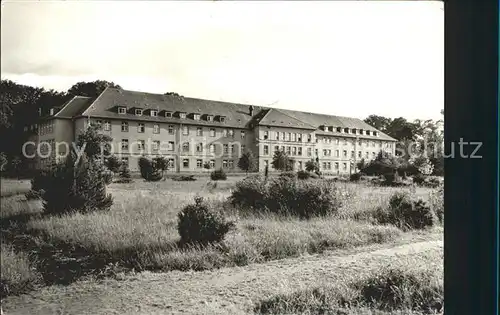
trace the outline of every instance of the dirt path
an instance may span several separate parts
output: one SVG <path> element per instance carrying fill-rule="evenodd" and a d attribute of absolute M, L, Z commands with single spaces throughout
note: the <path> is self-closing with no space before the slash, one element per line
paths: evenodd
<path fill-rule="evenodd" d="M 322 283 L 342 280 L 347 276 L 355 276 L 362 272 L 388 264 L 399 256 L 415 255 L 427 251 L 442 251 L 443 241 L 427 241 L 373 250 L 373 248 L 358 249 L 355 253 L 339 254 L 339 252 L 308 256 L 234 268 L 225 268 L 218 270 L 202 272 L 179 272 L 157 273 L 146 272 L 135 275 L 126 276 L 124 280 L 80 281 L 68 286 L 51 286 L 29 295 L 7 298 L 3 303 L 4 315 L 51 314 L 176 314 L 249 314 L 255 302 L 276 292 L 297 289 Z"/>

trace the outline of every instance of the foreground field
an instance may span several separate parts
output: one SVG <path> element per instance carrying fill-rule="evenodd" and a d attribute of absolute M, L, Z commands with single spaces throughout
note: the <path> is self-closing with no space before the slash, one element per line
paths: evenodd
<path fill-rule="evenodd" d="M 312 288 L 334 286 L 342 290 L 351 283 L 375 273 L 384 267 L 435 270 L 442 275 L 442 241 L 438 240 L 391 247 L 381 245 L 334 253 L 332 252 L 234 268 L 225 268 L 213 271 L 195 272 L 143 273 L 126 276 L 119 280 L 110 279 L 101 281 L 80 281 L 66 287 L 48 287 L 33 294 L 7 298 L 4 302 L 4 311 L 8 314 L 242 314 L 251 314 L 264 302 L 279 295 L 286 295 Z M 353 309 L 343 314 L 378 314 L 366 309 Z M 407 310 L 402 310 L 399 314 L 412 314 Z"/>
<path fill-rule="evenodd" d="M 224 284 L 225 293 L 220 299 L 200 306 L 217 305 L 217 313 L 225 309 L 223 300 L 230 301 L 241 298 L 239 286 L 253 272 L 256 283 L 270 281 L 270 274 L 281 274 L 270 267 L 284 270 L 282 276 L 298 278 L 321 289 L 322 285 L 314 275 L 309 282 L 310 272 L 297 265 L 301 263 L 309 264 L 309 258 L 331 271 L 329 259 L 336 259 L 348 251 L 371 251 L 377 248 L 429 241 L 421 248 L 426 248 L 442 237 L 442 227 L 406 232 L 391 225 L 380 225 L 373 221 L 373 214 L 378 207 L 386 208 L 390 197 L 396 191 L 408 190 L 427 201 L 433 191 L 428 188 L 399 188 L 377 187 L 360 183 L 342 183 L 338 186 L 352 197 L 334 214 L 303 221 L 295 217 L 238 209 L 228 204 L 227 199 L 240 177 L 229 177 L 227 181 L 211 182 L 206 177 L 193 182 L 178 182 L 171 180 L 149 183 L 139 180 L 129 184 L 111 184 L 109 190 L 115 200 L 110 212 L 79 213 L 56 216 L 43 216 L 41 201 L 35 200 L 27 201 L 22 193 L 27 183 L 6 182 L 14 188 L 10 191 L 2 184 L 2 193 L 8 196 L 1 199 L 2 257 L 2 273 L 2 295 L 13 295 L 39 289 L 41 299 L 60 298 L 60 294 L 86 295 L 96 293 L 94 302 L 97 314 L 108 314 L 116 311 L 131 312 L 136 306 L 139 313 L 170 313 L 171 309 L 162 304 L 151 307 L 131 304 L 124 309 L 106 309 L 106 295 L 97 292 L 107 285 L 135 292 L 133 278 L 146 282 L 149 277 L 167 277 L 157 281 L 175 281 L 175 298 L 186 302 L 202 288 L 188 289 L 195 277 L 193 271 L 221 269 L 228 282 Z M 177 215 L 182 208 L 192 203 L 196 196 L 203 196 L 211 206 L 223 209 L 227 217 L 236 223 L 236 229 L 229 233 L 222 244 L 202 248 L 180 246 L 177 228 Z M 272 300 L 288 301 L 287 295 L 275 296 L 257 290 L 258 295 L 252 297 L 252 307 L 264 313 L 295 312 Z M 11 309 L 12 313 L 37 310 L 37 302 L 41 308 L 36 313 L 48 312 L 39 300 L 27 301 L 25 296 L 20 298 L 8 297 L 5 309 Z M 229 313 L 247 312 L 249 305 L 247 301 L 235 304 L 234 312 L 227 308 Z M 199 276 L 217 280 L 217 272 L 202 272 Z M 50 286 L 51 284 L 72 284 L 68 289 Z M 189 307 L 177 306 L 186 311 L 198 309 L 191 303 Z M 152 274 L 146 271 L 169 271 L 164 275 Z M 84 301 L 66 300 L 70 304 L 83 305 Z M 120 298 L 121 290 L 112 299 L 114 304 Z M 290 287 L 283 294 L 297 289 L 300 296 L 300 288 Z M 76 309 L 69 308 L 65 312 L 79 314 Z M 293 261 L 293 268 L 287 269 L 287 261 Z M 9 301 L 18 301 L 20 309 Z M 375 254 L 370 261 L 377 261 L 379 257 Z M 301 309 L 308 309 L 308 305 L 301 305 Z M 442 265 L 442 259 L 433 256 Z M 299 272 L 304 272 L 304 276 L 298 277 Z"/>

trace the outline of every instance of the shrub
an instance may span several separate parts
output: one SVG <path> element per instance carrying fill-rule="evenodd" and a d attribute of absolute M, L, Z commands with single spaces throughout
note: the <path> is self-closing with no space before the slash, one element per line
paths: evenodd
<path fill-rule="evenodd" d="M 221 242 L 230 229 L 234 227 L 234 223 L 227 221 L 222 213 L 211 208 L 204 202 L 202 197 L 197 197 L 195 200 L 195 204 L 186 206 L 178 215 L 178 230 L 182 244 L 198 244 L 205 245 L 211 243 Z"/>
<path fill-rule="evenodd" d="M 210 176 L 212 180 L 226 180 L 227 178 L 227 176 L 225 172 L 221 169 L 217 170 L 214 170 L 211 174 Z"/>
<path fill-rule="evenodd" d="M 440 223 L 444 223 L 444 186 L 440 185 L 438 188 L 431 192 L 429 200 L 430 205 L 432 209 Z"/>
<path fill-rule="evenodd" d="M 119 176 L 117 181 L 115 182 L 120 183 L 129 183 L 132 181 L 130 171 L 127 164 L 123 162 L 119 169 Z"/>
<path fill-rule="evenodd" d="M 383 179 L 382 185 L 389 186 L 403 186 L 404 184 L 400 175 L 396 172 L 387 173 L 383 175 L 384 181 Z"/>
<path fill-rule="evenodd" d="M 70 156 L 64 164 L 60 164 L 54 167 L 43 180 L 46 185 L 42 198 L 44 202 L 44 212 L 50 214 L 61 214 L 74 211 L 87 212 L 98 210 L 109 210 L 112 204 L 112 197 L 106 193 L 106 184 L 102 165 L 95 161 L 82 156 L 80 161 L 75 168 L 72 156 Z"/>
<path fill-rule="evenodd" d="M 389 205 L 388 209 L 377 209 L 376 218 L 380 223 L 387 224 L 387 223 L 392 224 L 402 229 L 422 229 L 428 227 L 433 226 L 435 221 L 435 215 L 432 209 L 427 204 L 427 203 L 420 199 L 415 200 L 408 192 L 395 192 L 391 197 L 389 201 Z"/>
<path fill-rule="evenodd" d="M 178 176 L 174 176 L 173 175 L 172 180 L 177 181 L 196 181 L 196 177 L 195 179 L 194 175 L 180 175 Z"/>
<path fill-rule="evenodd" d="M 143 178 L 147 181 L 156 181 L 161 180 L 163 176 L 161 171 L 155 167 L 155 163 L 149 159 L 145 157 L 140 157 L 138 163 L 138 164 L 142 178 Z"/>
<path fill-rule="evenodd" d="M 300 179 L 305 180 L 310 178 L 311 177 L 311 173 L 307 171 L 301 170 L 297 172 L 297 178 Z"/>
<path fill-rule="evenodd" d="M 424 184 L 425 180 L 426 180 L 426 176 L 420 173 L 419 173 L 414 176 L 413 177 L 413 181 L 415 184 L 420 185 Z"/>
<path fill-rule="evenodd" d="M 441 180 L 437 177 L 433 177 L 429 176 L 425 182 L 425 184 L 427 187 L 436 188 L 440 186 L 441 182 Z"/>
<path fill-rule="evenodd" d="M 261 210 L 267 210 L 275 213 L 295 215 L 304 218 L 310 218 L 336 212 L 342 204 L 345 196 L 341 195 L 340 191 L 333 182 L 317 180 L 313 181 L 303 181 L 286 177 L 281 177 L 268 181 L 258 176 L 254 176 L 245 179 L 237 183 L 230 197 L 231 204 L 247 207 L 252 207 Z"/>
<path fill-rule="evenodd" d="M 116 173 L 119 171 L 121 164 L 119 160 L 116 156 L 112 155 L 106 159 L 105 164 L 106 166 L 111 172 Z"/>
<path fill-rule="evenodd" d="M 286 171 L 279 174 L 280 177 L 284 177 L 293 179 L 297 178 L 297 174 L 295 172 L 291 171 Z"/>
<path fill-rule="evenodd" d="M 351 180 L 349 181 L 358 181 L 362 178 L 361 177 L 365 175 L 364 173 L 360 172 L 352 174 L 351 174 L 349 179 Z"/>

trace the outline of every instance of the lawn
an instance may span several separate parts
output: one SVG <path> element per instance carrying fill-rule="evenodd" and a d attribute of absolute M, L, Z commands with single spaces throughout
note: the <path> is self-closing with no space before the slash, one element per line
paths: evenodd
<path fill-rule="evenodd" d="M 368 186 L 361 183 L 340 183 L 343 188 L 354 193 L 354 198 L 335 215 L 304 220 L 267 213 L 242 211 L 229 206 L 226 200 L 239 177 L 228 177 L 228 181 L 212 182 L 207 178 L 200 178 L 196 181 L 186 182 L 168 180 L 151 183 L 138 179 L 129 184 L 112 184 L 107 188 L 115 200 L 110 212 L 78 213 L 60 216 L 42 216 L 40 201 L 25 201 L 21 195 L 1 199 L 2 238 L 18 247 L 18 251 L 35 252 L 40 256 L 53 258 L 35 262 L 38 270 L 43 274 L 46 283 L 67 283 L 89 273 L 94 274 L 115 268 L 129 270 L 200 270 L 262 262 L 305 254 L 321 253 L 326 250 L 344 249 L 377 243 L 396 242 L 414 237 L 435 238 L 442 230 L 425 231 L 420 233 L 406 233 L 393 226 L 382 226 L 360 218 L 360 213 L 372 211 L 380 206 L 385 207 L 391 194 L 396 191 L 410 188 L 387 188 Z M 193 202 L 195 196 L 203 196 L 212 206 L 224 208 L 228 218 L 236 223 L 236 229 L 229 233 L 222 244 L 201 248 L 193 247 L 187 248 L 179 246 L 179 235 L 177 231 L 177 214 L 185 206 Z M 425 199 L 431 190 L 427 188 L 417 188 L 415 193 Z M 25 239 L 21 242 L 15 242 L 16 234 L 21 234 Z M 16 191 L 20 185 L 5 181 Z"/>

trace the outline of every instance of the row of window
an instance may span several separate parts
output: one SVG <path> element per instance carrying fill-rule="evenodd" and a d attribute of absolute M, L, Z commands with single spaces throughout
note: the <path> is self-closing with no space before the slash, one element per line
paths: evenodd
<path fill-rule="evenodd" d="M 323 170 L 331 170 L 332 168 L 332 162 L 323 162 L 322 164 Z M 334 162 L 334 169 L 338 171 L 339 169 L 340 163 L 338 162 Z M 298 169 L 301 170 L 303 169 L 303 165 L 302 161 L 298 161 Z M 347 163 L 342 163 L 342 168 L 345 172 L 347 169 Z M 268 160 L 264 160 L 264 165 L 265 167 L 269 167 L 269 162 Z M 353 167 L 352 165 L 351 163 L 351 167 Z"/>
<path fill-rule="evenodd" d="M 280 146 L 274 146 L 274 152 L 281 151 L 285 152 L 288 156 L 302 156 L 302 147 Z M 332 156 L 332 149 L 323 149 L 323 156 L 326 157 Z M 268 145 L 263 145 L 263 155 L 268 155 L 270 154 Z M 312 156 L 312 148 L 307 148 L 307 156 Z M 346 158 L 348 157 L 348 151 L 343 149 L 343 157 Z M 340 151 L 335 149 L 335 157 L 340 157 Z M 367 151 L 365 153 L 365 158 L 369 158 L 371 153 Z M 315 148 L 315 156 L 319 156 L 319 150 Z M 355 151 L 351 151 L 351 158 L 355 158 Z M 358 157 L 362 159 L 362 151 L 358 151 Z M 372 158 L 376 158 L 376 152 L 371 152 Z"/>
<path fill-rule="evenodd" d="M 52 121 L 41 123 L 39 126 L 38 134 L 41 135 L 49 134 L 53 132 L 54 130 L 54 122 L 52 119 Z M 26 129 L 25 131 L 27 131 Z"/>
<path fill-rule="evenodd" d="M 368 135 L 378 136 L 378 132 L 377 131 L 373 131 L 360 129 L 352 128 L 353 129 L 348 128 L 336 127 L 336 128 L 332 126 L 326 126 L 322 125 L 319 129 L 323 131 L 332 132 L 335 130 L 340 133 L 352 134 L 356 134 L 363 135 L 363 134 Z"/>
<path fill-rule="evenodd" d="M 232 154 L 236 152 L 237 148 L 235 144 L 223 144 L 222 147 L 224 154 Z M 121 150 L 129 150 L 129 139 L 121 139 Z M 157 141 L 152 141 L 152 150 L 157 152 L 160 148 L 162 142 L 155 140 Z M 137 148 L 140 150 L 145 150 L 146 143 L 145 140 L 137 140 Z M 196 153 L 204 153 L 204 143 L 198 143 L 195 147 Z M 175 151 L 175 142 L 170 140 L 167 144 L 167 151 Z M 189 142 L 184 142 L 182 145 L 182 152 L 190 152 L 190 146 Z M 210 144 L 206 147 L 208 147 L 210 153 L 216 153 L 216 149 L 214 144 Z M 243 153 L 246 147 L 245 145 L 240 145 L 240 152 Z"/>
<path fill-rule="evenodd" d="M 317 139 L 316 137 L 316 143 L 320 143 L 321 139 L 324 144 L 330 144 L 335 143 L 333 144 L 339 145 L 341 140 L 342 141 L 344 146 L 350 144 L 348 143 L 355 144 L 355 140 L 349 140 L 345 138 L 344 138 L 322 137 L 320 140 L 319 136 Z M 379 142 L 373 141 L 368 141 L 358 140 L 358 146 L 362 146 L 364 143 L 364 146 L 369 147 L 376 147 L 377 143 L 378 142 L 378 147 L 382 148 L 384 143 L 381 141 Z M 392 143 L 385 143 L 385 148 L 392 148 Z"/>
<path fill-rule="evenodd" d="M 307 142 L 312 142 L 312 134 L 291 133 L 291 132 L 268 131 L 266 130 L 263 134 L 263 139 L 266 140 L 273 139 L 279 141 L 303 142 L 303 138 Z M 317 136 L 315 142 L 318 143 L 322 140 L 324 144 L 335 142 L 335 144 L 339 145 L 341 138 L 335 137 L 323 137 Z M 365 141 L 365 146 L 370 146 L 375 147 L 376 144 L 375 141 Z M 343 144 L 347 145 L 349 140 L 347 138 L 342 138 Z M 358 145 L 361 146 L 363 142 L 362 140 L 358 140 Z M 382 147 L 382 142 L 379 142 L 379 146 Z M 354 144 L 356 140 L 350 140 Z"/>
<path fill-rule="evenodd" d="M 96 120 L 96 125 L 100 128 L 106 131 L 111 131 L 111 125 L 110 121 L 104 121 L 104 126 L 101 120 Z M 225 128 L 227 129 L 223 129 L 223 137 L 230 137 L 234 138 L 235 134 L 234 129 Z M 121 132 L 129 132 L 129 122 L 125 121 L 121 121 Z M 137 123 L 137 132 L 141 133 L 145 133 L 145 123 Z M 191 130 L 190 126 L 182 126 L 182 135 L 189 135 Z M 196 127 L 196 136 L 204 136 L 204 129 L 201 127 Z M 153 124 L 153 133 L 158 134 L 160 133 L 160 124 Z M 174 125 L 168 125 L 167 130 L 168 134 L 175 134 L 175 129 Z M 210 137 L 216 137 L 216 128 L 209 128 L 209 133 Z M 245 140 L 246 133 L 243 129 L 240 132 L 240 138 Z"/>
<path fill-rule="evenodd" d="M 145 109 L 135 108 L 134 112 L 135 116 L 143 116 L 147 112 L 149 112 L 149 116 L 154 117 L 159 117 L 159 110 L 155 109 L 143 110 Z M 164 111 L 164 118 L 172 118 L 176 117 L 182 119 L 188 118 L 188 114 L 185 112 L 177 112 L 175 113 L 171 111 Z M 203 115 L 206 121 L 212 122 L 217 120 L 219 122 L 225 122 L 226 117 L 222 115 L 217 115 L 217 116 L 206 114 L 208 115 Z M 193 120 L 202 120 L 202 114 L 198 113 L 192 113 L 191 115 Z M 127 114 L 127 108 L 122 106 L 118 107 L 118 114 Z"/>

